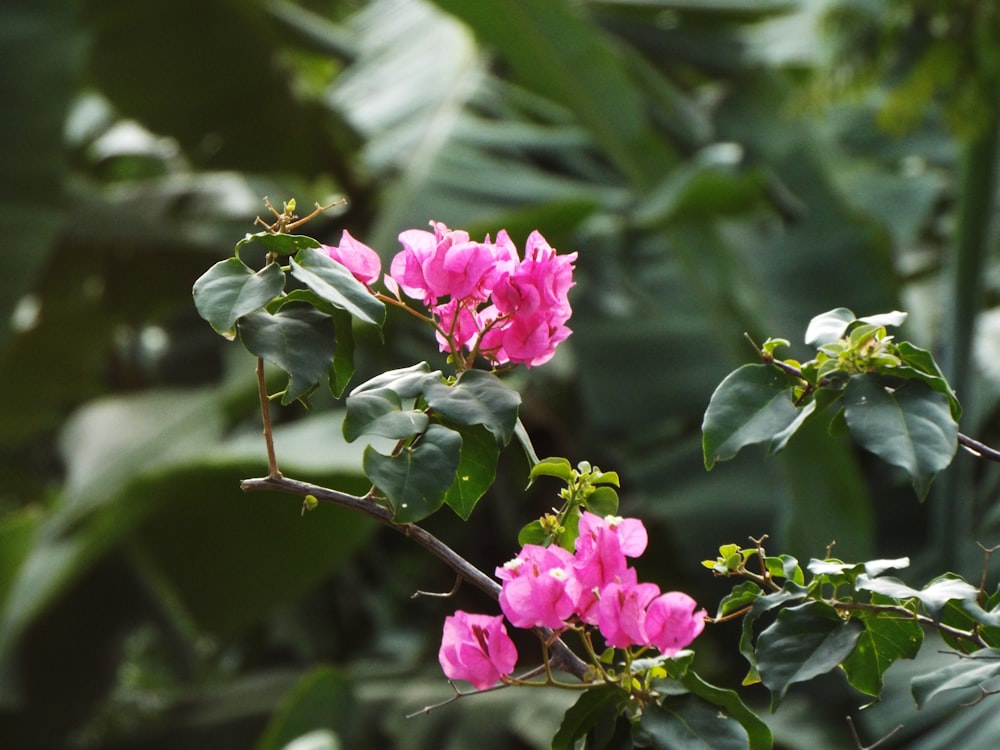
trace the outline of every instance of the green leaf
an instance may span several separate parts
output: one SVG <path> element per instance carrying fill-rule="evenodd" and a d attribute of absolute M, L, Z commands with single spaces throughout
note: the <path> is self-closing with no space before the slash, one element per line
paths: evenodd
<path fill-rule="evenodd" d="M 694 695 L 668 696 L 644 709 L 635 731 L 638 746 L 661 748 L 683 748 L 687 750 L 748 750 L 751 746 L 748 733 L 741 723 L 728 714 L 719 711 L 718 706 Z"/>
<path fill-rule="evenodd" d="M 911 683 L 911 692 L 918 706 L 922 708 L 929 700 L 941 694 L 955 690 L 968 690 L 974 688 L 991 692 L 997 690 L 1000 685 L 1000 648 L 987 648 L 968 655 L 956 655 L 955 663 L 943 668 L 915 677 Z"/>
<path fill-rule="evenodd" d="M 288 384 L 282 395 L 281 404 L 288 404 L 308 394 L 326 376 L 335 352 L 336 344 L 335 332 L 330 318 L 309 307 L 288 307 L 273 315 L 266 312 L 253 313 L 242 318 L 238 325 L 243 344 L 253 354 L 275 364 L 289 375 Z"/>
<path fill-rule="evenodd" d="M 897 343 L 897 353 L 905 365 L 901 367 L 887 368 L 885 372 L 892 375 L 920 380 L 936 391 L 943 394 L 948 398 L 952 416 L 957 421 L 962 417 L 962 408 L 955 394 L 931 353 L 906 341 Z"/>
<path fill-rule="evenodd" d="M 620 712 L 630 699 L 628 693 L 616 685 L 600 685 L 583 692 L 574 704 L 566 711 L 559 729 L 551 742 L 551 750 L 574 750 L 577 740 L 585 736 L 600 725 L 614 725 Z"/>
<path fill-rule="evenodd" d="M 250 244 L 258 244 L 274 255 L 291 255 L 308 248 L 320 248 L 322 244 L 315 239 L 307 236 L 286 234 L 282 233 L 278 234 L 267 231 L 252 234 L 248 234 L 236 244 L 235 249 L 237 257 L 242 248 Z"/>
<path fill-rule="evenodd" d="M 549 539 L 549 534 L 543 526 L 540 520 L 537 519 L 523 526 L 518 535 L 517 540 L 518 544 L 522 546 L 527 544 L 544 545 Z"/>
<path fill-rule="evenodd" d="M 788 377 L 771 366 L 760 364 L 747 364 L 728 375 L 715 390 L 703 419 L 703 453 L 706 468 L 710 470 L 717 461 L 732 458 L 745 446 L 775 440 L 800 417 L 800 410 L 793 404 Z"/>
<path fill-rule="evenodd" d="M 429 424 L 429 417 L 422 411 L 413 409 L 403 410 L 401 399 L 397 393 L 387 388 L 383 388 L 352 395 L 346 401 L 346 415 L 343 425 L 343 435 L 351 443 L 363 434 L 374 435 L 395 439 L 403 439 L 424 432 Z"/>
<path fill-rule="evenodd" d="M 779 591 L 763 596 L 758 596 L 754 599 L 749 612 L 742 618 L 741 635 L 738 649 L 750 665 L 750 670 L 743 681 L 744 685 L 754 684 L 761 681 L 754 646 L 753 625 L 761 615 L 771 610 L 782 606 L 791 601 L 796 601 L 805 598 L 807 592 L 805 588 L 791 581 L 786 580 L 785 585 Z"/>
<path fill-rule="evenodd" d="M 591 512 L 603 517 L 606 516 L 613 516 L 617 514 L 619 505 L 619 497 L 617 492 L 610 487 L 598 487 L 594 491 L 585 501 L 587 507 Z"/>
<path fill-rule="evenodd" d="M 914 658 L 923 641 L 923 631 L 920 625 L 914 621 L 897 618 L 872 616 L 864 618 L 865 631 L 861 635 L 854 650 L 842 665 L 850 684 L 862 693 L 877 698 L 882 694 L 883 675 L 892 663 L 901 658 L 910 659 Z M 873 603 L 892 603 L 879 597 L 873 599 Z"/>
<path fill-rule="evenodd" d="M 345 310 L 358 319 L 381 327 L 385 317 L 385 307 L 364 284 L 358 281 L 344 265 L 333 260 L 320 249 L 308 247 L 300 251 L 290 260 L 291 274 L 319 296 L 336 307 Z"/>
<path fill-rule="evenodd" d="M 530 473 L 529 478 L 532 483 L 538 476 L 549 476 L 561 479 L 568 484 L 572 481 L 573 468 L 567 459 L 560 457 L 550 457 L 541 460 L 532 467 Z"/>
<path fill-rule="evenodd" d="M 751 581 L 743 581 L 735 586 L 730 593 L 721 600 L 718 606 L 717 617 L 722 617 L 749 606 L 753 604 L 760 596 L 762 591 L 758 585 Z"/>
<path fill-rule="evenodd" d="M 814 317 L 808 324 L 805 336 L 805 342 L 807 346 L 818 347 L 833 343 L 844 337 L 848 328 L 856 319 L 853 312 L 846 308 L 840 307 Z"/>
<path fill-rule="evenodd" d="M 747 735 L 749 750 L 769 750 L 774 745 L 770 729 L 757 715 L 746 706 L 735 691 L 718 687 L 706 682 L 695 673 L 689 671 L 680 678 L 681 683 L 694 695 L 720 708 L 740 724 Z"/>
<path fill-rule="evenodd" d="M 349 398 L 362 393 L 382 389 L 388 389 L 405 399 L 415 398 L 423 393 L 425 382 L 429 379 L 439 379 L 443 376 L 439 370 L 431 372 L 429 365 L 424 361 L 408 367 L 386 371 L 355 387 L 351 392 Z"/>
<path fill-rule="evenodd" d="M 935 474 L 949 465 L 957 449 L 958 426 L 952 416 L 948 398 L 919 381 L 911 381 L 891 392 L 886 388 L 882 377 L 873 373 L 851 376 L 845 392 L 845 418 L 853 436 L 864 448 L 890 463 L 904 469 L 910 476 L 921 500 L 925 497 Z"/>
<path fill-rule="evenodd" d="M 782 610 L 774 623 L 761 633 L 757 641 L 756 658 L 761 680 L 772 693 L 772 709 L 777 707 L 791 684 L 806 681 L 832 670 L 850 655 L 864 630 L 864 624 L 854 619 L 844 621 L 833 607 L 821 602 L 811 601 Z"/>
<path fill-rule="evenodd" d="M 305 674 L 287 694 L 283 696 L 256 745 L 254 750 L 281 750 L 294 740 L 312 731 L 323 729 L 336 730 L 343 735 L 344 729 L 358 722 L 357 706 L 349 678 L 330 666 L 320 666 Z"/>
<path fill-rule="evenodd" d="M 376 487 L 384 493 L 398 523 L 411 523 L 421 520 L 436 511 L 443 503 L 447 492 L 453 483 L 460 460 L 462 439 L 458 432 L 432 423 L 413 445 L 404 447 L 396 456 L 386 456 L 369 447 L 365 449 L 363 464 L 365 473 Z"/>
<path fill-rule="evenodd" d="M 355 371 L 354 354 L 354 339 L 351 315 L 347 312 L 338 310 L 333 315 L 336 343 L 334 356 L 328 372 L 328 380 L 331 393 L 336 399 L 341 397 Z"/>
<path fill-rule="evenodd" d="M 978 589 L 962 579 L 949 574 L 936 579 L 920 590 L 914 589 L 896 578 L 885 576 L 874 578 L 859 576 L 856 583 L 856 589 L 871 591 L 901 602 L 913 599 L 920 601 L 932 618 L 939 620 L 946 605 L 951 601 L 975 602 L 980 594 Z"/>
<path fill-rule="evenodd" d="M 439 414 L 455 424 L 465 426 L 482 425 L 492 434 L 500 446 L 508 443 L 514 431 L 521 399 L 518 392 L 508 387 L 494 374 L 480 370 L 469 370 L 461 374 L 456 383 L 450 385 L 437 380 L 425 380 L 423 393 L 428 405 Z"/>
<path fill-rule="evenodd" d="M 496 477 L 496 471 L 500 450 L 491 433 L 480 424 L 466 427 L 461 427 L 456 430 L 462 437 L 460 461 L 455 476 L 455 480 L 445 496 L 445 503 L 450 507 L 464 520 L 468 520 L 477 503 L 492 485 Z"/>
<path fill-rule="evenodd" d="M 237 258 L 230 258 L 214 265 L 197 280 L 193 287 L 194 303 L 199 313 L 216 331 L 229 340 L 235 338 L 237 320 L 264 307 L 283 291 L 285 283 L 285 275 L 278 264 L 272 262 L 256 273 Z"/>

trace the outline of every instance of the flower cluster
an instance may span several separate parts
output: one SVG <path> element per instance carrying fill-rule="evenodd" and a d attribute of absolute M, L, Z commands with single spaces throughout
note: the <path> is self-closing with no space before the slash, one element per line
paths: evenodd
<path fill-rule="evenodd" d="M 506 231 L 501 231 L 493 243 L 488 236 L 481 242 L 472 240 L 466 231 L 449 229 L 444 223 L 432 222 L 433 232 L 411 228 L 398 236 L 403 248 L 394 258 L 383 283 L 398 300 L 402 294 L 426 306 L 437 328 L 441 350 L 458 356 L 461 351 L 483 356 L 495 364 L 541 365 L 553 356 L 556 346 L 571 334 L 566 323 L 572 313 L 567 294 L 573 283 L 573 264 L 578 254 L 558 255 L 539 232 L 532 232 L 527 240 L 523 259 Z M 377 254 L 345 233 L 339 247 L 326 247 L 331 257 L 346 266 L 358 280 L 370 286 L 382 271 Z"/>
<path fill-rule="evenodd" d="M 502 582 L 500 606 L 509 623 L 520 628 L 546 627 L 559 633 L 569 627 L 596 627 L 608 646 L 621 649 L 654 647 L 665 656 L 672 656 L 690 644 L 703 630 L 706 610 L 696 610 L 696 602 L 683 592 L 661 592 L 657 584 L 640 582 L 626 559 L 641 556 L 647 545 L 647 533 L 641 521 L 584 512 L 579 521 L 580 532 L 573 553 L 558 546 L 524 545 L 518 556 L 495 571 Z M 516 653 L 499 616 L 489 617 L 458 612 L 446 622 L 439 659 L 448 678 L 467 680 L 480 689 L 511 673 Z M 473 617 L 475 625 L 459 626 L 455 623 L 466 623 Z"/>

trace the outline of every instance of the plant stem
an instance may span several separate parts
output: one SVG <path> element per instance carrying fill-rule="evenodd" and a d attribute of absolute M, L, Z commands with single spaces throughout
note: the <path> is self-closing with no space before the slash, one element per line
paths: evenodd
<path fill-rule="evenodd" d="M 268 478 L 279 479 L 283 476 L 278 468 L 273 439 L 273 434 L 264 368 L 264 359 L 258 356 L 256 370 L 258 385 L 258 392 L 261 410 L 263 426 L 263 434 L 267 451 L 268 465 Z"/>

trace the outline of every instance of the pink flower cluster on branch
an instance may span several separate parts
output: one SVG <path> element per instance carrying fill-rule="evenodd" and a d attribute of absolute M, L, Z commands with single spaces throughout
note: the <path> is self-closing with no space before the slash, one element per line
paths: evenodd
<path fill-rule="evenodd" d="M 654 648 L 669 658 L 688 646 L 703 631 L 706 614 L 689 595 L 677 591 L 662 593 L 656 584 L 639 582 L 635 571 L 626 560 L 640 556 L 647 546 L 647 533 L 640 520 L 598 516 L 584 511 L 579 522 L 580 533 L 573 553 L 556 546 L 525 545 L 517 557 L 495 570 L 502 583 L 499 603 L 509 623 L 520 628 L 546 627 L 558 633 L 572 627 L 596 627 L 607 645 L 621 649 Z M 457 629 L 446 622 L 441 649 L 441 666 L 449 679 L 463 679 L 481 689 L 512 673 L 513 663 L 505 673 L 498 657 L 508 660 L 514 647 L 505 631 L 499 632 L 500 617 L 492 618 L 494 641 Z M 450 655 L 464 648 L 469 655 L 460 663 Z M 474 617 L 460 611 L 454 617 Z"/>
<path fill-rule="evenodd" d="M 389 273 L 384 276 L 385 287 L 401 301 L 401 293 L 427 307 L 436 326 L 440 349 L 458 357 L 463 350 L 471 356 L 481 355 L 496 365 L 510 364 L 540 365 L 551 359 L 557 345 L 572 333 L 566 325 L 572 313 L 567 294 L 573 285 L 574 253 L 559 255 L 536 230 L 528 237 L 523 259 L 506 231 L 502 229 L 493 243 L 488 236 L 481 242 L 472 240 L 466 231 L 450 229 L 441 222 L 431 222 L 434 232 L 412 229 L 398 235 L 403 248 L 392 260 Z M 370 287 L 381 275 L 381 262 L 376 252 L 344 232 L 339 246 L 323 246 L 331 258 L 343 264 L 360 281 Z"/>

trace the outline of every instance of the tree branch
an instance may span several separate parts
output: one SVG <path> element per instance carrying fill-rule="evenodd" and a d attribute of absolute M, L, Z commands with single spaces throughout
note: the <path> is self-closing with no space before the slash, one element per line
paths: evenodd
<path fill-rule="evenodd" d="M 499 598 L 500 585 L 428 531 L 414 524 L 397 524 L 393 520 L 391 511 L 365 496 L 357 496 L 278 475 L 269 477 L 245 479 L 241 481 L 241 489 L 245 492 L 269 490 L 294 494 L 303 497 L 312 497 L 321 502 L 337 505 L 357 511 L 397 531 L 413 540 L 455 571 L 457 575 L 485 593 L 495 600 Z M 552 666 L 583 680 L 588 670 L 587 665 L 561 640 L 555 639 L 552 645 Z M 546 640 L 552 639 L 552 632 L 540 627 L 539 631 Z"/>

